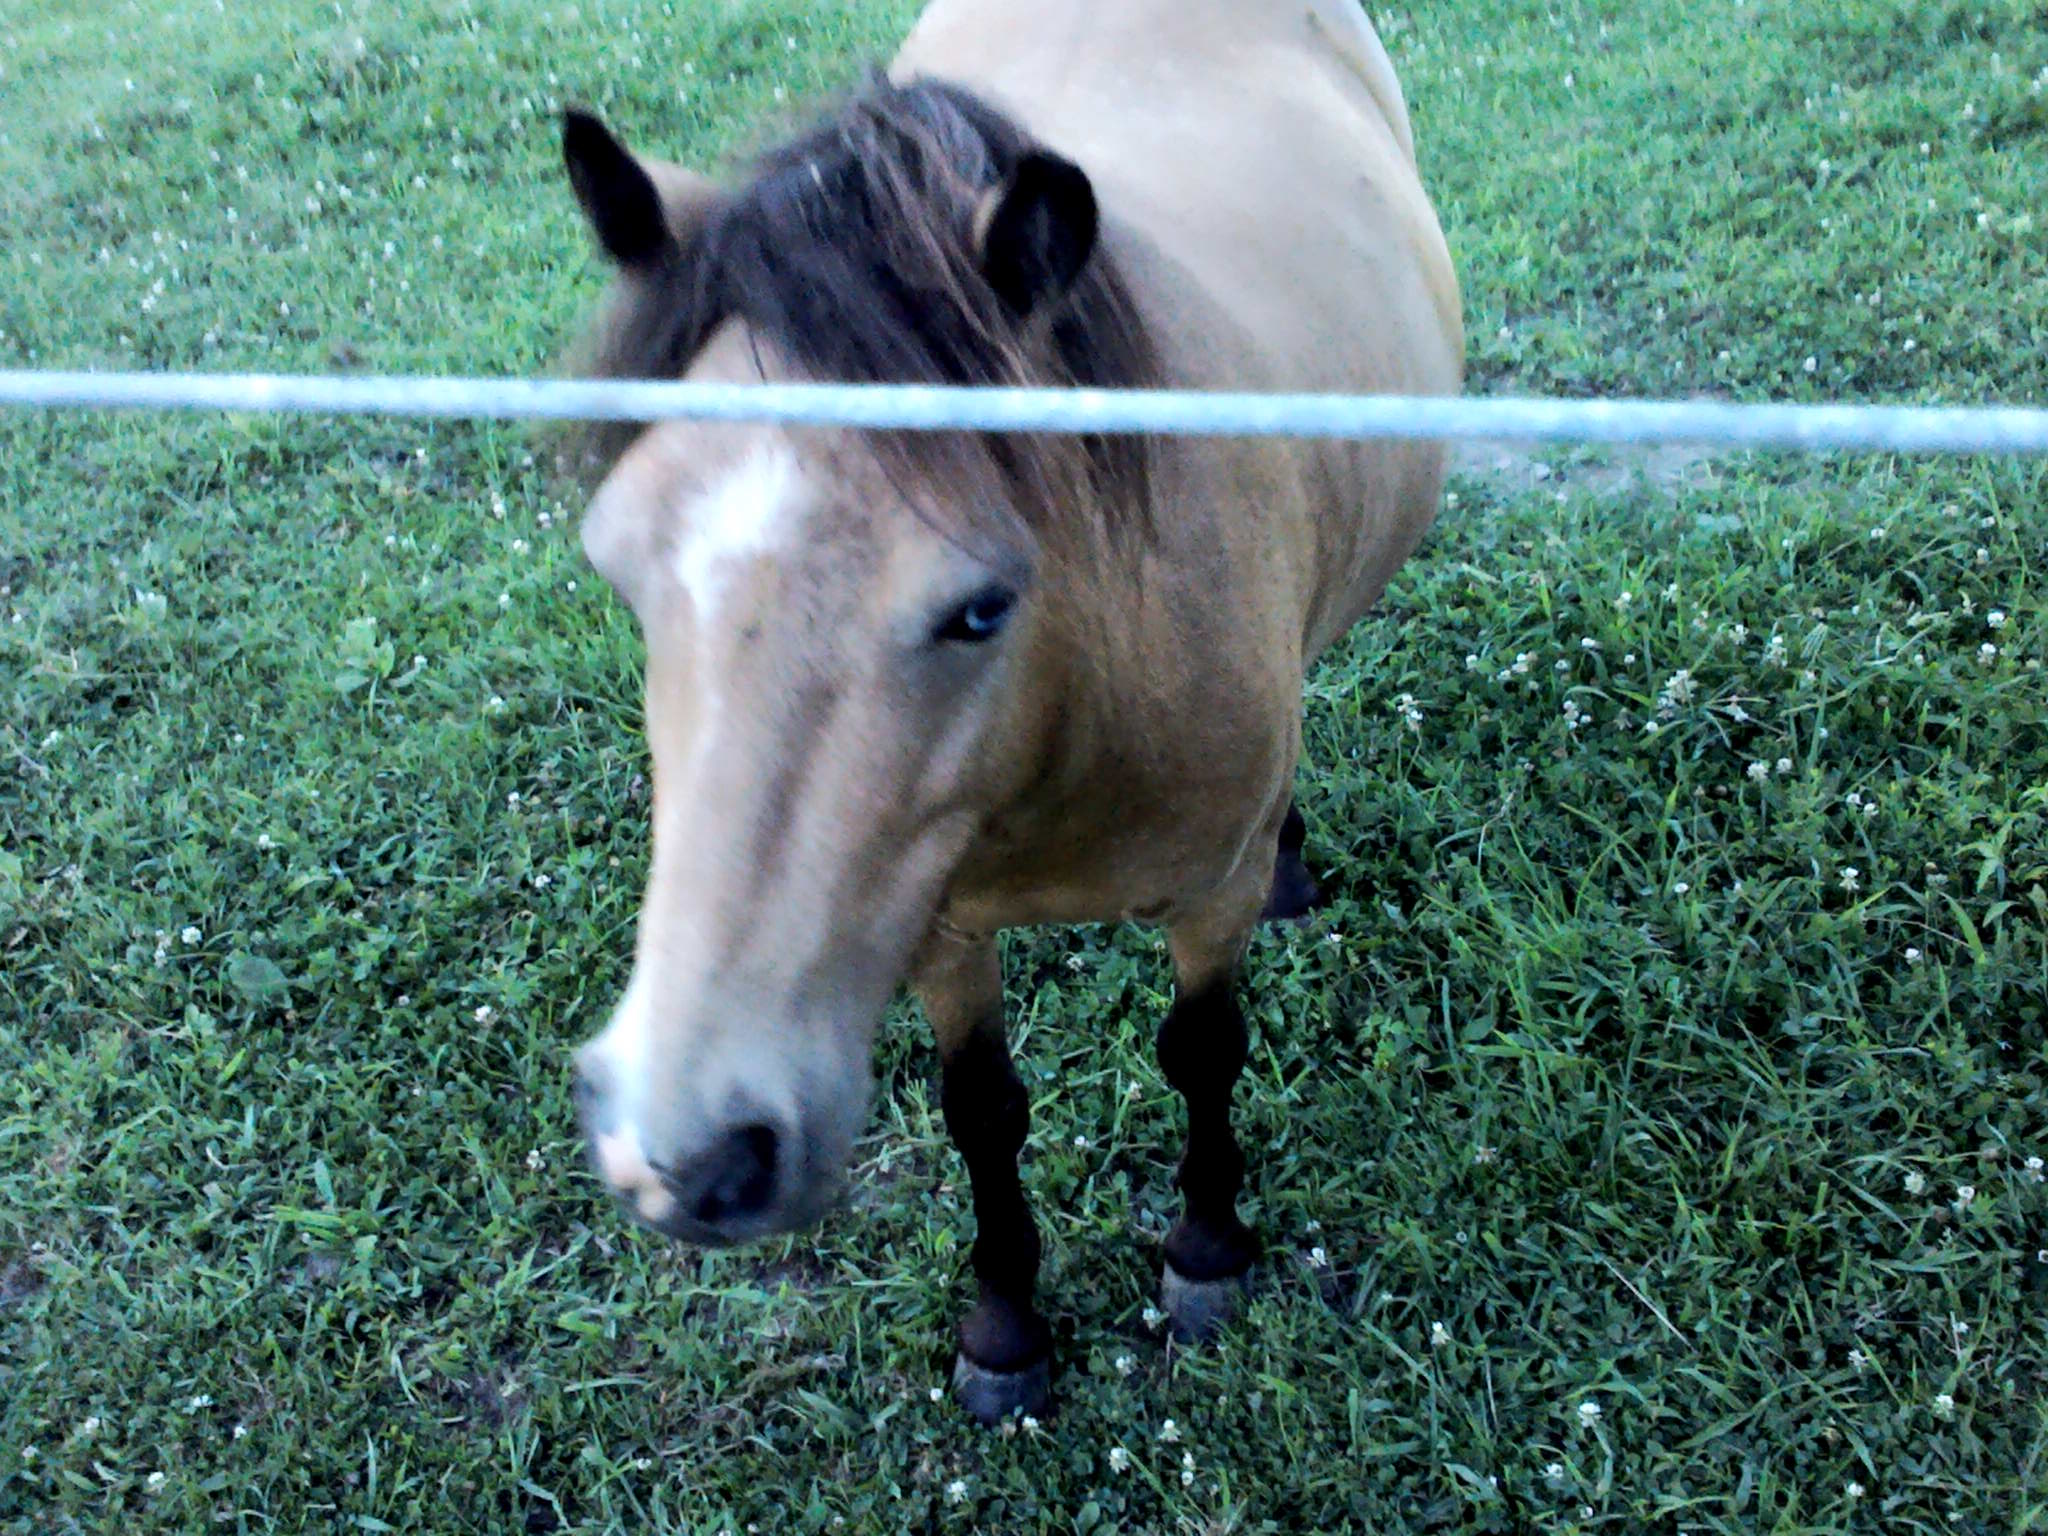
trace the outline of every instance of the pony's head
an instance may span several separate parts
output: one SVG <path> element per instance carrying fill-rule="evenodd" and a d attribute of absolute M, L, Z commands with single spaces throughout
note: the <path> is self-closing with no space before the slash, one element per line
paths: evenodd
<path fill-rule="evenodd" d="M 592 437 L 604 473 L 583 525 L 587 555 L 635 610 L 647 647 L 645 722 L 653 774 L 653 857 L 630 983 L 610 1023 L 578 1054 L 579 1094 L 599 1170 L 641 1217 L 674 1236 L 724 1243 L 809 1222 L 829 1204 L 867 1109 L 873 1032 L 979 829 L 1028 788 L 1059 707 L 1042 685 L 1044 659 L 1074 648 L 1071 584 L 1123 521 L 1143 517 L 1143 449 L 1137 442 L 828 431 L 672 422 Z M 1097 209 L 1088 177 L 974 98 L 950 86 L 875 83 L 817 130 L 770 154 L 731 190 L 627 153 L 593 117 L 569 115 L 563 140 L 571 184 L 617 274 L 586 365 L 604 376 L 957 384 L 1132 384 L 1146 381 L 1146 348 L 1111 261 L 1097 249 Z"/>

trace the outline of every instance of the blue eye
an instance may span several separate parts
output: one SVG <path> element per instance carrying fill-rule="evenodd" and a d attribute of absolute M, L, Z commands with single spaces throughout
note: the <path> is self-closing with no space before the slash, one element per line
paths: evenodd
<path fill-rule="evenodd" d="M 1015 605 L 1016 595 L 1005 587 L 991 586 L 978 593 L 940 622 L 933 631 L 933 640 L 942 643 L 980 644 L 991 640 L 1001 633 Z"/>

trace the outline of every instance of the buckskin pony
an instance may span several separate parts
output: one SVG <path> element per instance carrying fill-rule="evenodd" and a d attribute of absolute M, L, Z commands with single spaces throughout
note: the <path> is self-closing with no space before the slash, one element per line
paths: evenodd
<path fill-rule="evenodd" d="M 1018 1177 L 1029 1106 L 1005 1044 L 997 934 L 1016 925 L 1131 920 L 1164 926 L 1177 982 L 1158 1057 L 1187 1110 L 1182 1217 L 1164 1241 L 1163 1302 L 1181 1336 L 1204 1336 L 1230 1315 L 1259 1246 L 1235 1209 L 1245 1169 L 1229 1108 L 1248 1045 L 1232 977 L 1260 917 L 1298 915 L 1313 896 L 1292 801 L 1304 667 L 1372 605 L 1435 515 L 1446 463 L 1440 444 L 896 433 L 671 422 L 591 434 L 602 477 L 583 523 L 587 556 L 633 607 L 647 643 L 645 723 L 653 770 L 652 859 L 629 984 L 609 1024 L 577 1056 L 580 1107 L 601 1176 L 639 1217 L 677 1239 L 725 1245 L 808 1225 L 831 1204 L 869 1105 L 872 1038 L 894 992 L 907 979 L 928 1014 L 941 1058 L 943 1118 L 972 1178 L 979 1301 L 960 1326 L 954 1387 L 969 1411 L 990 1420 L 1046 1401 L 1050 1337 L 1033 1299 L 1041 1246 Z M 564 118 L 569 181 L 616 273 L 581 359 L 592 376 L 1448 394 L 1462 387 L 1463 349 L 1457 279 L 1417 169 L 1404 98 L 1383 47 L 1353 0 L 936 0 L 886 73 L 727 184 L 629 152 L 592 116 Z"/>

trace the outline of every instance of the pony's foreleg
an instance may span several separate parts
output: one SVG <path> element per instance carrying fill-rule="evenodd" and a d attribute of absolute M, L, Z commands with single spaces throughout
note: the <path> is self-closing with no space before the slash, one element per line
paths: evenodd
<path fill-rule="evenodd" d="M 970 940 L 936 934 L 917 965 L 913 981 L 934 1030 L 942 1065 L 941 1103 L 948 1132 L 967 1163 L 977 1227 L 971 1260 L 980 1291 L 977 1305 L 961 1323 L 953 1383 L 956 1398 L 977 1418 L 991 1425 L 1012 1414 L 1042 1412 L 1049 1398 L 1050 1332 L 1032 1303 L 1042 1246 L 1019 1180 L 1018 1159 L 1028 1128 L 1029 1100 L 1012 1064 L 1005 1039 L 998 951 L 993 938 Z"/>
<path fill-rule="evenodd" d="M 1176 975 L 1177 999 L 1158 1033 L 1157 1050 L 1162 1071 L 1187 1104 L 1188 1137 L 1178 1174 L 1185 1212 L 1166 1238 L 1161 1297 L 1177 1337 L 1196 1340 L 1210 1335 L 1234 1314 L 1259 1251 L 1258 1239 L 1237 1215 L 1236 1202 L 1243 1183 L 1244 1159 L 1230 1123 L 1231 1094 L 1248 1056 L 1248 1030 L 1233 989 L 1238 962 L 1268 894 L 1267 868 L 1254 866 L 1211 901 L 1169 925 L 1168 938 Z"/>

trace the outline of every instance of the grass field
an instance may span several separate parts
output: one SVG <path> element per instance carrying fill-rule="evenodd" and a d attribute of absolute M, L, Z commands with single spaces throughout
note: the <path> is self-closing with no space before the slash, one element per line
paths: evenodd
<path fill-rule="evenodd" d="M 1302 799 L 1336 903 L 1311 930 L 1262 938 L 1250 969 L 1255 1061 L 1238 1098 L 1268 1262 L 1251 1315 L 1213 1352 L 1172 1351 L 1148 1322 L 1180 1120 L 1148 1052 L 1168 976 L 1149 932 L 1020 935 L 1009 953 L 1019 1058 L 1036 1098 L 1026 1178 L 1045 1224 L 1061 1412 L 1036 1428 L 983 1434 L 941 1399 L 970 1230 L 917 1019 L 892 1020 L 854 1202 L 813 1238 L 710 1257 L 629 1228 L 580 1163 L 564 1065 L 621 985 L 647 844 L 633 626 L 579 560 L 570 506 L 511 428 L 364 421 L 0 418 L 0 1531 L 112 1531 L 2033 1531 L 2048 1529 L 2048 602 L 2048 468 L 2015 462 L 1471 456 L 1437 532 L 1385 604 L 1310 680 Z M 7 0 L 0 25 L 0 364 L 524 372 L 552 358 L 599 280 L 556 168 L 556 101 L 596 101 L 634 138 L 711 164 L 890 45 L 911 0 L 463 0 L 167 6 Z M 2048 12 L 2038 0 L 1427 1 L 1383 16 L 1466 289 L 1476 389 L 2048 402 Z"/>

